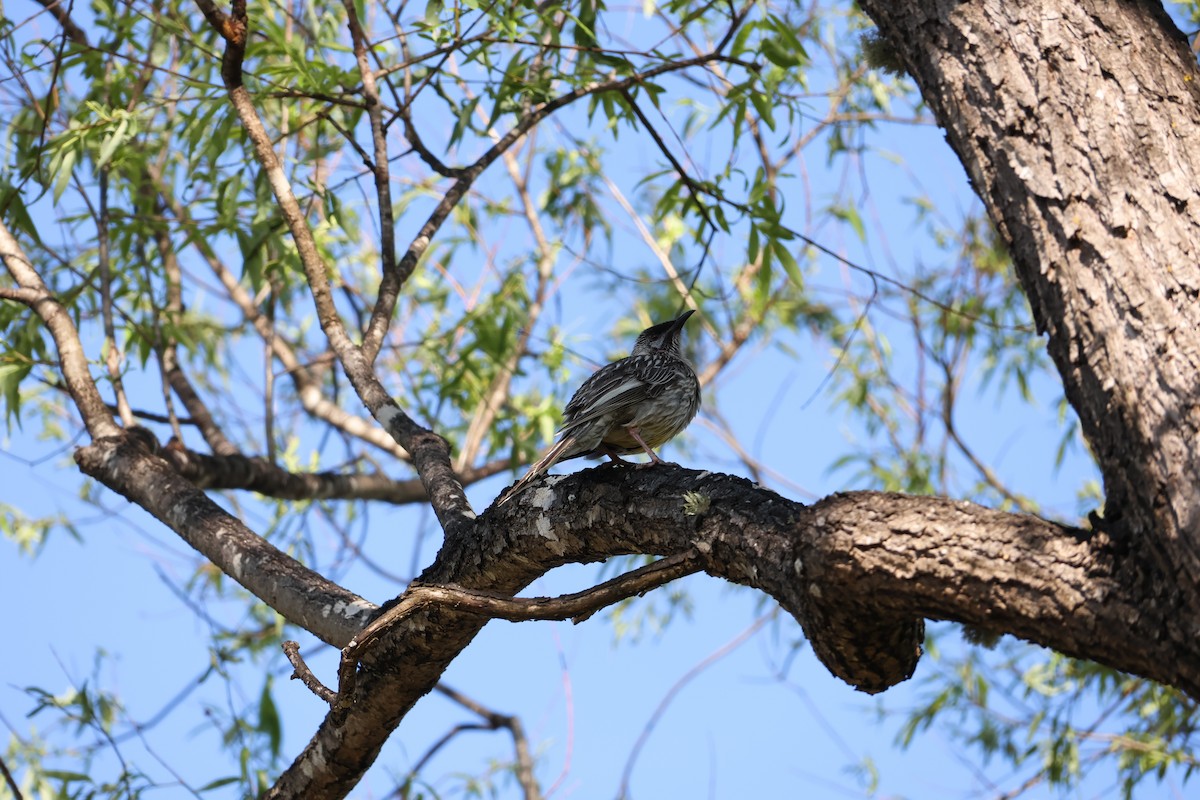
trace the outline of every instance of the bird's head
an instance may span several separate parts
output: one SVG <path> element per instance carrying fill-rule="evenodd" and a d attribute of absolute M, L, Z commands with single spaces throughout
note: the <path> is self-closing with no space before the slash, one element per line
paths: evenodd
<path fill-rule="evenodd" d="M 694 311 L 689 310 L 673 320 L 657 324 L 646 329 L 639 335 L 631 355 L 644 355 L 656 352 L 663 351 L 679 356 L 681 352 L 681 332 L 684 325 Z"/>

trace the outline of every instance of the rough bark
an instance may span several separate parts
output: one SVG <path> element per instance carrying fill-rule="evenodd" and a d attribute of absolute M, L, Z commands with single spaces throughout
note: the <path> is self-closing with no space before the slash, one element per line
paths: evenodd
<path fill-rule="evenodd" d="M 148 433 L 139 436 L 136 429 L 120 436 L 101 439 L 75 452 L 75 459 L 81 470 L 152 514 L 234 580 L 290 620 L 332 646 L 344 647 L 375 613 L 377 606 L 324 578 L 273 546 L 207 497 L 189 481 L 176 473 L 168 462 L 153 452 L 155 441 Z"/>
<path fill-rule="evenodd" d="M 863 691 L 878 692 L 912 675 L 918 659 L 924 619 L 954 619 L 1005 632 L 1180 687 L 1200 697 L 1200 639 L 1187 635 L 1196 612 L 1169 604 L 1177 598 L 1146 596 L 1137 561 L 1109 536 L 942 498 L 863 492 L 836 495 L 807 507 L 738 478 L 665 466 L 649 470 L 603 467 L 537 485 L 517 503 L 481 514 L 470 537 L 451 540 L 420 581 L 513 594 L 552 567 L 628 553 L 674 554 L 698 548 L 708 574 L 766 591 L 799 620 L 815 652 L 834 673 Z M 372 762 L 387 736 L 486 622 L 478 616 L 443 606 L 419 610 L 394 627 L 362 663 L 348 712 L 329 716 L 301 755 L 272 790 L 271 797 L 343 798 Z"/>
<path fill-rule="evenodd" d="M 1200 308 L 1200 76 L 1193 51 L 1158 3 L 1062 0 L 1044 2 L 889 0 L 862 0 L 861 5 L 902 58 L 1006 240 L 1039 328 L 1049 335 L 1048 348 L 1105 478 L 1107 524 L 1151 550 L 1176 591 L 1194 592 L 1200 580 Z"/>

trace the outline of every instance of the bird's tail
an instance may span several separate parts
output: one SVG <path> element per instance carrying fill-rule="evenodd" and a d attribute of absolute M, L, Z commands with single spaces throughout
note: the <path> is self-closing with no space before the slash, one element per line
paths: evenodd
<path fill-rule="evenodd" d="M 539 461 L 534 464 L 528 471 L 497 503 L 497 507 L 506 503 L 521 491 L 531 482 L 549 469 L 562 458 L 564 454 L 576 443 L 576 436 L 568 434 L 554 444 Z"/>

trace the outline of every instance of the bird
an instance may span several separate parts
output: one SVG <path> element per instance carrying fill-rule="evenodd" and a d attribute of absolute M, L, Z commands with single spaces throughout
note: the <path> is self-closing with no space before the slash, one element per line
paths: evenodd
<path fill-rule="evenodd" d="M 648 465 L 665 463 L 654 451 L 684 430 L 698 412 L 701 399 L 699 380 L 692 366 L 681 354 L 681 329 L 695 310 L 688 310 L 675 319 L 648 327 L 639 335 L 630 355 L 602 367 L 585 380 L 564 408 L 564 421 L 556 436 L 556 442 L 500 500 L 496 506 L 505 504 L 559 461 L 582 456 L 609 456 L 615 463 L 624 461 L 618 456 L 645 452 L 651 459 Z"/>

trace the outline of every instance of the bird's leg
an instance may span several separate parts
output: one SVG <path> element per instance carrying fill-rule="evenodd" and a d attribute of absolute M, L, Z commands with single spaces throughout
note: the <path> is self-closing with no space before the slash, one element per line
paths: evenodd
<path fill-rule="evenodd" d="M 618 453 L 607 445 L 602 443 L 600 446 L 601 454 L 607 456 L 610 460 L 609 462 L 605 462 L 602 466 L 614 466 L 618 464 L 625 465 L 629 463 L 620 457 Z"/>
<path fill-rule="evenodd" d="M 644 450 L 649 456 L 651 460 L 649 463 L 635 465 L 638 467 L 646 467 L 655 464 L 663 464 L 667 463 L 658 456 L 651 447 L 647 445 L 640 435 L 636 427 L 628 426 L 626 429 L 630 435 Z"/>

